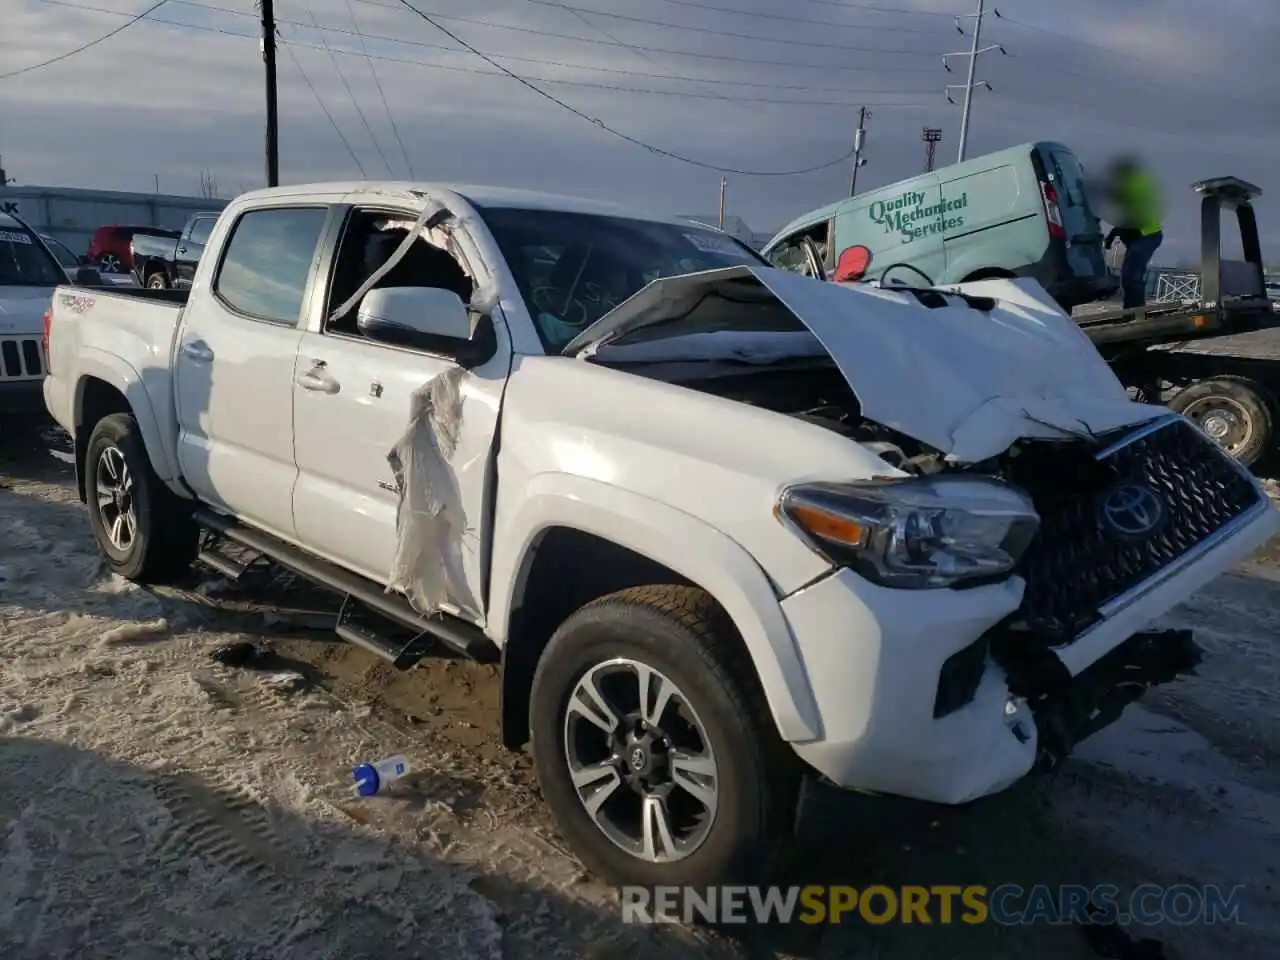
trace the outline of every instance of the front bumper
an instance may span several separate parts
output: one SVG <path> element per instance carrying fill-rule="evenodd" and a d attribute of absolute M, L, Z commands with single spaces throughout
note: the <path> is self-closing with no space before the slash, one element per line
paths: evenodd
<path fill-rule="evenodd" d="M 22 380 L 0 380 L 0 413 L 9 414 L 22 414 L 27 415 L 44 411 L 45 405 L 41 379 L 24 379 Z"/>
<path fill-rule="evenodd" d="M 1096 710 L 1112 719 L 1148 685 L 1177 675 L 1195 664 L 1183 640 L 1169 639 L 1167 650 L 1142 629 L 1280 532 L 1280 511 L 1264 503 L 1189 563 L 1161 573 L 1122 609 L 1071 644 L 1051 651 L 1056 671 L 1032 694 L 1020 676 L 1011 693 L 1011 676 L 992 658 L 987 659 L 974 695 L 959 710 L 934 718 L 940 672 L 949 657 L 987 637 L 1022 602 L 1021 580 L 963 590 L 901 591 L 877 587 L 843 570 L 783 600 L 782 609 L 803 658 L 822 723 L 822 738 L 792 745 L 801 760 L 839 786 L 955 805 L 1003 790 L 1090 733 Z M 1142 670 L 1143 684 L 1125 686 L 1125 670 Z M 1122 661 L 1116 680 L 1113 661 Z"/>

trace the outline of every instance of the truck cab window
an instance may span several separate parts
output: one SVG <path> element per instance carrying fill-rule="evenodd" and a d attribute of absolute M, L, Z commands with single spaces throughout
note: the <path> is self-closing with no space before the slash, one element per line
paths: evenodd
<path fill-rule="evenodd" d="M 373 273 L 387 262 L 413 225 L 414 218 L 385 212 L 356 210 L 352 214 L 344 230 L 335 263 L 326 316 L 350 298 Z M 474 289 L 473 280 L 453 255 L 420 235 L 401 259 L 372 289 L 399 287 L 430 287 L 451 290 L 465 303 L 469 303 Z M 357 337 L 357 304 L 341 316 L 327 323 L 326 329 L 332 332 Z"/>
<path fill-rule="evenodd" d="M 190 242 L 203 245 L 206 244 L 211 234 L 213 227 L 216 222 L 216 218 L 199 218 L 193 223 L 189 238 Z"/>
<path fill-rule="evenodd" d="M 230 309 L 253 318 L 292 325 L 298 323 L 311 265 L 328 213 L 327 207 L 283 208 L 253 210 L 242 215 L 234 226 L 214 283 L 214 292 Z"/>

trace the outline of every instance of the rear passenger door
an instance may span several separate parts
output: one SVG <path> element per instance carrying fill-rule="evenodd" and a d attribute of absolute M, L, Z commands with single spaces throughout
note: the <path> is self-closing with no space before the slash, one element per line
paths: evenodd
<path fill-rule="evenodd" d="M 327 204 L 257 207 L 238 214 L 214 248 L 220 255 L 209 288 L 190 300 L 184 312 L 174 358 L 175 399 L 179 425 L 179 462 L 188 484 L 204 500 L 283 538 L 293 538 L 292 493 L 296 472 L 293 451 L 293 394 L 294 368 L 302 333 L 299 322 L 312 284 L 321 238 L 331 213 Z"/>
<path fill-rule="evenodd" d="M 190 225 L 190 230 L 185 232 L 179 239 L 176 246 L 174 268 L 175 286 L 179 288 L 189 288 L 193 281 L 195 271 L 207 243 L 216 220 L 216 216 L 196 217 Z"/>

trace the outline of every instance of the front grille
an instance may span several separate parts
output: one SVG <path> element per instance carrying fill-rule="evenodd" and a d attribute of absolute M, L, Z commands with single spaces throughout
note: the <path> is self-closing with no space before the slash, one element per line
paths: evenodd
<path fill-rule="evenodd" d="M 1102 438 L 1103 447 L 1077 443 L 1028 443 L 1011 462 L 1010 479 L 1030 494 L 1041 517 L 1041 528 L 1017 570 L 1027 583 L 1022 605 L 1008 624 L 1012 629 L 1032 631 L 1058 644 L 1069 642 L 1101 618 L 1100 608 L 1162 570 L 1259 502 L 1261 495 L 1255 484 L 1224 451 L 1181 417 L 1148 432 L 1123 430 Z M 1163 510 L 1147 509 L 1146 519 L 1122 508 L 1123 497 L 1153 506 L 1140 491 L 1152 492 Z M 1139 531 L 1154 514 L 1163 518 L 1149 533 Z M 1117 448 L 1099 460 L 1097 453 L 1113 443 Z M 1135 438 L 1125 444 L 1125 433 Z"/>
<path fill-rule="evenodd" d="M 34 338 L 0 338 L 0 380 L 40 379 L 44 374 L 43 353 L 40 341 Z"/>

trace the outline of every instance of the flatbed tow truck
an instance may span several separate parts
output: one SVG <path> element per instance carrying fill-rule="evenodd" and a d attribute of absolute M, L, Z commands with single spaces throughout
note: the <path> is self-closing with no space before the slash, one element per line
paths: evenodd
<path fill-rule="evenodd" d="M 1231 176 L 1202 181 L 1192 185 L 1201 198 L 1201 257 L 1198 296 L 1189 300 L 1149 303 L 1146 307 L 1127 310 L 1105 303 L 1086 304 L 1073 310 L 1074 318 L 1137 399 L 1166 405 L 1196 421 L 1205 432 L 1245 465 L 1252 465 L 1275 446 L 1275 428 L 1280 419 L 1280 317 L 1268 295 L 1253 202 L 1263 192 L 1256 186 Z M 1233 212 L 1240 231 L 1243 261 L 1222 258 L 1222 213 Z"/>

